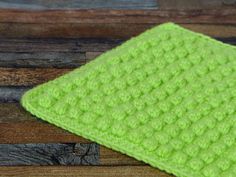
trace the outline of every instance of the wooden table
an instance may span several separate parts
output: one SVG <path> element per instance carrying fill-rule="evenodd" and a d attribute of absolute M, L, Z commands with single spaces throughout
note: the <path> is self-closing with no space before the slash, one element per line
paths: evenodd
<path fill-rule="evenodd" d="M 53 0 L 36 0 L 30 4 L 25 0 L 6 0 L 0 2 L 0 176 L 78 176 L 85 177 L 89 176 L 138 177 L 170 177 L 171 175 L 154 168 L 127 156 L 111 150 L 37 119 L 25 111 L 19 104 L 20 97 L 25 91 L 37 85 L 59 76 L 90 61 L 98 55 L 120 44 L 130 38 L 157 24 L 169 21 L 175 22 L 194 31 L 206 34 L 230 44 L 236 45 L 236 0 L 214 0 L 210 1 L 198 0 L 184 0 L 180 1 L 168 0 L 129 0 L 125 1 L 119 0 L 94 0 L 93 2 L 82 0 L 57 1 Z"/>

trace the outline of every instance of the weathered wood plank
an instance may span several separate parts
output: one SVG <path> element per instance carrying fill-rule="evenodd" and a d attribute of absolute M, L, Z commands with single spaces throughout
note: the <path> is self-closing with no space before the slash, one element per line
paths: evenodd
<path fill-rule="evenodd" d="M 112 23 L 107 23 L 95 24 L 91 23 L 75 24 L 77 23 L 69 24 L 64 23 L 50 24 L 46 23 L 42 24 L 38 23 L 12 23 L 0 23 L 0 37 L 21 38 L 63 38 L 61 37 L 68 38 L 111 38 L 126 39 L 135 36 L 148 29 L 160 23 L 149 24 L 145 23 L 139 23 L 131 25 L 127 23 L 118 24 Z M 217 24 L 219 25 L 207 24 L 182 24 L 181 22 L 180 26 L 181 25 L 194 31 L 209 35 L 215 37 L 229 37 L 236 36 L 236 25 L 223 25 Z M 148 16 L 145 20 L 148 21 Z"/>
<path fill-rule="evenodd" d="M 230 8 L 212 9 L 183 10 L 117 10 L 71 10 L 67 11 L 57 10 L 49 11 L 51 10 L 41 11 L 28 11 L 18 10 L 4 9 L 0 10 L 0 23 L 23 23 L 30 24 L 28 23 L 51 24 L 91 24 L 89 23 L 98 24 L 152 24 L 161 23 L 165 22 L 170 21 L 178 23 L 186 23 L 193 24 L 197 23 L 206 24 L 236 24 L 236 10 L 233 6 L 232 8 L 228 7 Z"/>
<path fill-rule="evenodd" d="M 153 25 L 149 24 L 150 25 L 144 24 L 134 24 L 131 26 L 127 27 L 127 24 L 92 24 L 94 23 L 86 24 L 65 24 L 61 23 L 55 24 L 50 24 L 28 23 L 14 23 L 8 22 L 10 23 L 0 23 L 0 37 L 21 38 L 29 37 L 32 38 L 58 38 L 62 37 L 67 38 L 78 38 L 82 37 L 89 38 L 89 37 L 94 38 L 125 38 L 136 35 L 142 32 Z"/>
<path fill-rule="evenodd" d="M 77 41 L 72 39 L 65 39 L 67 40 L 61 39 L 44 39 L 38 38 L 32 39 L 22 38 L 18 39 L 10 38 L 0 38 L 0 52 L 17 52 L 21 53 L 28 52 L 38 52 L 42 51 L 47 52 L 77 52 L 81 51 L 77 45 L 76 44 Z"/>
<path fill-rule="evenodd" d="M 89 144 L 71 143 L 67 144 L 57 143 L 52 143 L 44 144 L 41 143 L 37 144 L 0 144 L 0 166 L 4 166 L 27 165 L 99 165 L 99 147 L 96 143 Z"/>
<path fill-rule="evenodd" d="M 19 102 L 20 99 L 24 92 L 25 92 L 31 88 L 32 87 L 16 87 L 12 86 L 14 87 L 0 87 L 0 103 L 3 102 Z"/>
<path fill-rule="evenodd" d="M 103 52 L 112 48 L 118 45 L 124 41 L 112 39 L 12 39 L 0 38 L 0 67 L 12 67 L 16 68 L 25 67 L 41 67 L 47 68 L 51 67 L 58 68 L 74 68 L 79 66 L 85 63 L 91 57 L 86 52 Z"/>
<path fill-rule="evenodd" d="M 0 68 L 0 76 L 1 74 L 0 81 L 0 86 L 34 86 L 45 82 L 54 79 L 72 70 L 70 69 L 65 69 L 45 68 Z M 0 96 L 2 90 L 0 88 Z"/>
<path fill-rule="evenodd" d="M 90 59 L 94 54 L 92 54 L 98 52 L 99 55 L 103 52 L 113 48 L 121 44 L 128 39 L 118 39 L 96 38 L 89 38 L 67 39 L 66 38 L 60 39 L 55 39 L 51 38 L 45 39 L 33 38 L 29 39 L 25 38 L 0 38 L 0 53 L 20 53 L 47 52 L 56 52 L 75 53 L 73 52 L 82 53 L 86 53 L 86 59 Z M 212 36 L 219 40 L 227 43 L 232 44 L 236 42 L 236 32 L 232 34 L 233 30 L 233 27 L 231 32 L 227 27 L 223 25 L 221 29 L 218 25 L 218 29 L 214 30 L 219 32 Z M 222 34 L 226 34 L 226 33 L 230 36 L 226 37 L 222 37 Z M 195 28 L 190 26 L 189 28 L 193 30 L 193 31 L 197 31 Z M 204 28 L 205 24 L 201 27 Z M 214 27 L 217 28 L 217 26 Z M 236 31 L 236 26 L 235 29 Z"/>
<path fill-rule="evenodd" d="M 102 9 L 106 8 L 113 9 L 148 9 L 157 8 L 157 1 L 155 0 L 103 0 L 73 0 L 69 0 L 65 1 L 61 0 L 38 0 L 30 1 L 30 2 L 26 0 L 5 0 L 2 2 L 0 2 L 0 7 L 3 8 L 24 9 L 36 10 L 55 9 L 97 9 L 102 8 Z"/>
<path fill-rule="evenodd" d="M 75 53 L 69 52 L 71 53 L 65 52 L 28 52 L 24 53 L 14 52 L 16 53 L 8 52 L 0 52 L 0 67 L 57 67 L 55 68 L 67 67 L 71 68 L 80 66 L 85 63 L 85 55 L 84 53 L 76 52 Z"/>
<path fill-rule="evenodd" d="M 73 176 L 82 177 L 90 177 L 95 176 L 110 177 L 114 176 L 115 177 L 173 177 L 173 175 L 168 174 L 159 170 L 159 169 L 148 166 L 75 166 L 53 166 L 29 166 L 23 167 L 25 166 L 21 167 L 0 167 L 0 176 L 5 177 L 11 176 L 26 177 L 30 176 L 39 177 L 37 176 L 46 177 L 58 177 L 58 175 L 61 177 L 69 177 Z"/>
<path fill-rule="evenodd" d="M 45 122 L 40 119 L 38 119 L 27 112 L 17 103 L 1 103 L 0 106 L 0 142 L 5 144 L 10 143 L 48 143 L 65 143 L 63 142 L 72 143 L 76 142 L 81 143 L 86 143 L 91 142 L 83 138 L 70 133 L 69 132 Z"/>
<path fill-rule="evenodd" d="M 24 53 L 43 52 L 58 52 L 73 53 L 78 52 L 76 53 L 93 52 L 102 52 L 112 48 L 122 43 L 124 41 L 122 40 L 117 39 L 95 38 L 85 38 L 71 39 L 55 38 L 57 39 L 49 38 L 45 39 L 39 38 L 19 38 L 21 39 L 13 38 L 0 38 L 0 52 Z"/>

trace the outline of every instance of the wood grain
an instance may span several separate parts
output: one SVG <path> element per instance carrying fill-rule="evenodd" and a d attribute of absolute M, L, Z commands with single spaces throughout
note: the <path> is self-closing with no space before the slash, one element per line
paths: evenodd
<path fill-rule="evenodd" d="M 11 77 L 12 71 L 14 70 L 10 69 L 4 70 L 3 66 L 4 67 L 11 67 L 16 69 L 19 68 L 18 73 L 20 78 L 24 74 L 28 75 L 26 69 L 21 69 L 22 67 L 33 68 L 37 67 L 38 68 L 74 68 L 79 66 L 83 64 L 88 60 L 88 61 L 94 56 L 89 53 L 103 52 L 108 50 L 120 44 L 121 44 L 122 40 L 108 39 L 58 39 L 12 39 L 2 38 L 0 41 L 0 66 L 3 71 L 3 80 L 8 79 L 5 77 Z M 39 74 L 43 74 L 48 71 L 47 77 L 50 73 L 59 72 L 65 72 L 62 70 L 54 71 L 51 69 L 46 70 L 42 70 L 38 69 Z M 37 70 L 29 69 L 30 71 L 35 73 Z M 9 75 L 5 76 L 6 72 L 10 72 Z"/>
<path fill-rule="evenodd" d="M 7 23 L 0 23 L 0 37 L 21 38 L 63 38 L 82 38 L 80 37 L 89 38 L 125 38 L 136 35 L 153 26 L 153 24 L 132 24 L 132 26 L 127 27 L 127 24 L 95 24 L 91 23 L 87 24 L 74 24 L 76 23 L 70 24 L 61 23 L 55 24 L 50 24 L 28 23 L 13 23 L 9 22 Z"/>
<path fill-rule="evenodd" d="M 144 9 L 157 8 L 157 1 L 155 0 L 103 0 L 94 0 L 90 1 L 86 0 L 69 0 L 65 1 L 61 0 L 38 0 L 30 1 L 30 2 L 26 0 L 5 0 L 4 2 L 0 2 L 0 7 L 2 8 L 23 9 L 37 10 L 54 9 L 95 9 L 103 8 L 122 9 Z"/>
<path fill-rule="evenodd" d="M 84 53 L 80 53 L 74 52 L 76 53 L 56 52 L 29 52 L 23 53 L 17 52 L 11 53 L 13 52 L 0 52 L 0 67 L 48 67 L 48 68 L 52 67 L 59 68 L 64 67 L 71 68 L 80 66 L 85 63 L 85 55 Z"/>
<path fill-rule="evenodd" d="M 102 52 L 112 48 L 122 43 L 124 40 L 117 39 L 97 38 L 93 38 L 89 37 L 91 38 L 77 38 L 73 39 L 57 38 L 45 38 L 47 39 L 39 38 L 0 38 L 0 52 L 24 53 L 43 52 L 53 52 L 74 53 L 96 52 Z"/>
<path fill-rule="evenodd" d="M 118 39 L 96 38 L 88 38 L 62 39 L 46 38 L 48 39 L 29 38 L 31 39 L 23 38 L 0 38 L 0 52 L 5 53 L 22 53 L 45 52 L 54 52 L 73 53 L 77 52 L 78 53 L 86 53 L 86 59 L 90 59 L 94 54 L 100 54 L 117 46 L 122 44 L 122 43 L 130 38 L 124 39 Z M 184 25 L 188 28 L 192 30 L 197 32 L 202 31 L 209 29 L 215 29 L 215 34 L 212 36 L 219 40 L 230 44 L 236 42 L 236 32 L 233 31 L 236 30 L 236 27 L 232 27 L 220 25 L 216 26 L 212 25 L 207 26 L 205 25 L 199 26 L 199 28 L 196 28 L 196 25 Z"/>
<path fill-rule="evenodd" d="M 5 102 L 19 102 L 21 97 L 25 92 L 31 88 L 32 87 L 17 87 L 12 86 L 8 87 L 0 87 L 0 103 Z"/>
<path fill-rule="evenodd" d="M 99 157 L 100 165 L 145 165 L 145 163 L 141 161 L 139 161 L 133 158 L 126 155 L 112 150 L 101 145 L 100 146 L 100 153 Z"/>
<path fill-rule="evenodd" d="M 90 177 L 94 176 L 105 177 L 112 177 L 110 176 L 119 177 L 174 177 L 171 175 L 161 171 L 156 168 L 154 168 L 147 166 L 78 166 L 74 167 L 68 166 L 59 166 L 50 167 L 52 166 L 40 167 L 41 166 L 35 167 L 29 166 L 27 167 L 0 167 L 0 176 L 5 177 L 11 176 L 26 177 L 30 177 L 34 176 L 35 177 L 39 176 L 44 177 L 55 177 L 53 176 L 68 177 L 74 176 L 81 177 Z"/>
<path fill-rule="evenodd" d="M 29 144 L 0 144 L 0 166 L 4 166 L 27 165 L 99 165 L 99 159 L 98 155 L 99 153 L 99 149 L 98 145 L 94 143 L 90 144 L 70 143 L 51 143 L 45 144 L 41 143 L 37 144 Z"/>
<path fill-rule="evenodd" d="M 34 86 L 45 82 L 56 78 L 72 70 L 70 69 L 64 69 L 46 68 L 0 68 L 0 76 L 1 74 L 0 81 L 0 86 Z M 0 89 L 1 91 L 1 87 Z"/>
<path fill-rule="evenodd" d="M 84 38 L 107 38 L 126 39 L 135 36 L 156 25 L 159 23 L 152 24 L 148 24 L 144 23 L 140 24 L 134 24 L 130 25 L 125 23 L 121 24 L 107 23 L 95 24 L 91 23 L 87 24 L 79 24 L 75 23 L 69 24 L 64 23 L 52 24 L 26 23 L 7 23 L 0 23 L 0 37 L 21 38 L 79 38 L 83 37 Z M 216 24 L 218 25 L 210 24 L 188 24 L 178 23 L 181 25 L 194 31 L 216 37 L 230 37 L 235 36 L 236 30 L 235 25 L 224 25 Z M 146 20 L 148 21 L 148 17 Z"/>
<path fill-rule="evenodd" d="M 18 10 L 4 9 L 0 10 L 0 23 L 23 23 L 56 24 L 60 23 L 69 24 L 87 24 L 91 23 L 96 24 L 105 24 L 109 23 L 116 24 L 152 24 L 161 23 L 165 22 L 170 21 L 177 23 L 186 23 L 193 24 L 197 23 L 206 24 L 236 24 L 236 10 L 233 6 L 232 8 L 228 7 L 230 8 L 212 9 L 184 10 L 119 10 L 96 10 L 92 9 L 86 10 L 68 10 L 70 11 L 57 10 L 49 11 L 51 10 L 37 11 L 28 11 Z"/>
<path fill-rule="evenodd" d="M 65 143 L 63 142 L 72 143 L 76 142 L 79 143 L 90 143 L 91 141 L 85 139 L 70 133 L 62 129 L 47 123 L 33 116 L 29 113 L 24 110 L 18 103 L 1 103 L 0 106 L 0 143 L 5 143 L 5 144 L 9 143 L 13 144 L 18 143 Z"/>
<path fill-rule="evenodd" d="M 1 132 L 0 141 L 2 143 L 40 143 L 49 142 L 54 143 L 75 142 L 86 143 L 90 142 L 90 141 L 70 133 L 64 130 L 54 126 L 34 120 L 35 121 L 26 121 L 14 123 L 0 123 L 1 130 L 0 131 Z"/>

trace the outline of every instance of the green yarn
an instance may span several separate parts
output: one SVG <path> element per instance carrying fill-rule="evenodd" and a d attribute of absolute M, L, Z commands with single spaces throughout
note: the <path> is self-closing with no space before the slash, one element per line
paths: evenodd
<path fill-rule="evenodd" d="M 87 64 L 73 71 L 47 83 L 40 85 L 25 93 L 21 101 L 22 105 L 30 112 L 40 118 L 74 133 L 143 161 L 153 166 L 174 174 L 179 177 L 236 177 L 236 48 L 210 38 L 201 34 L 195 33 L 171 23 L 167 23 L 153 28 L 115 48 L 103 54 Z"/>

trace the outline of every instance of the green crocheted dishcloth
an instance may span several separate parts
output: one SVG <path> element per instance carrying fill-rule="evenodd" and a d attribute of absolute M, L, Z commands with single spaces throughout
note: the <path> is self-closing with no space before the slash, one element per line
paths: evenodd
<path fill-rule="evenodd" d="M 27 110 L 38 117 L 69 131 L 123 153 L 180 177 L 236 177 L 236 47 L 222 43 L 204 35 L 192 32 L 172 23 L 168 23 L 153 28 L 96 58 L 96 59 L 77 69 L 56 79 L 36 87 L 24 94 L 21 103 Z"/>

